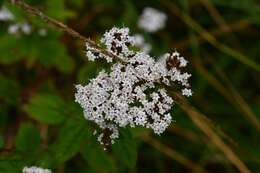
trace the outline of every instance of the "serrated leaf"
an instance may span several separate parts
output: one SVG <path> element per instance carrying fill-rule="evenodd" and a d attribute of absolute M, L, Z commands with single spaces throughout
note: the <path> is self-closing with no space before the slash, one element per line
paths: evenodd
<path fill-rule="evenodd" d="M 21 171 L 24 165 L 24 163 L 20 158 L 18 159 L 8 159 L 6 156 L 4 159 L 0 158 L 0 173 L 21 173 Z"/>
<path fill-rule="evenodd" d="M 90 136 L 91 135 L 90 130 L 88 125 L 84 119 L 74 118 L 72 118 L 67 120 L 66 124 L 62 127 L 61 131 L 57 140 L 53 145 L 51 149 L 53 153 L 53 157 L 54 157 L 57 164 L 65 162 L 78 153 L 84 141 L 86 141 Z"/>
<path fill-rule="evenodd" d="M 137 158 L 137 143 L 133 137 L 130 131 L 126 129 L 122 129 L 120 132 L 120 136 L 119 140 L 115 142 L 116 143 L 112 145 L 112 150 L 120 164 L 122 164 L 127 167 L 130 168 L 134 168 L 136 164 Z"/>
<path fill-rule="evenodd" d="M 33 153 L 39 147 L 40 143 L 41 142 L 39 129 L 34 125 L 30 123 L 26 123 L 22 124 L 17 135 L 16 140 L 16 148 L 21 151 L 28 153 Z"/>
<path fill-rule="evenodd" d="M 68 54 L 64 45 L 58 41 L 59 35 L 55 35 L 54 33 L 50 32 L 49 32 L 47 37 L 43 39 L 39 35 L 35 34 L 30 35 L 30 37 L 22 37 L 22 42 L 19 46 L 21 54 L 25 57 L 27 61 L 32 62 L 33 62 L 37 59 L 40 63 L 46 67 L 55 67 L 61 72 L 65 73 L 69 73 L 73 70 L 74 66 L 74 62 L 73 60 Z"/>
<path fill-rule="evenodd" d="M 39 60 L 43 65 L 48 66 L 53 66 L 57 68 L 60 71 L 64 73 L 69 73 L 73 70 L 74 66 L 74 62 L 73 60 L 67 53 L 65 46 L 55 40 L 46 40 L 39 43 L 37 50 L 45 50 L 39 53 Z M 50 53 L 51 51 L 51 55 Z"/>
<path fill-rule="evenodd" d="M 108 154 L 103 150 L 101 145 L 97 143 L 95 138 L 93 135 L 92 138 L 88 141 L 86 146 L 84 146 L 81 152 L 81 154 L 85 160 L 86 160 L 90 167 L 92 169 L 96 172 L 104 173 L 115 172 L 115 168 L 111 159 Z"/>
<path fill-rule="evenodd" d="M 0 63 L 5 64 L 10 64 L 14 63 L 18 61 L 23 57 L 19 56 L 19 50 L 17 50 L 17 45 L 19 45 L 21 44 L 19 40 L 12 36 L 8 35 L 3 35 L 5 36 L 0 36 L 0 53 L 1 51 L 0 58 Z"/>
<path fill-rule="evenodd" d="M 40 122 L 48 124 L 58 124 L 62 122 L 63 122 L 66 113 L 65 112 L 65 104 L 61 98 L 56 95 L 52 94 L 40 94 L 33 96 L 29 104 L 24 106 L 24 110 L 33 118 L 39 121 Z"/>

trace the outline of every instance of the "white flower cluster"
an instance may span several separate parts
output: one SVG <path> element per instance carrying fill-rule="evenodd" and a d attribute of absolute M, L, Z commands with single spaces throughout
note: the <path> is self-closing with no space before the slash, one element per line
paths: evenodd
<path fill-rule="evenodd" d="M 32 33 L 32 26 L 26 22 L 22 23 L 17 23 L 9 25 L 8 29 L 8 33 L 12 35 L 22 33 L 26 35 L 28 35 Z M 38 30 L 38 34 L 41 36 L 46 36 L 47 34 L 47 30 L 43 28 L 42 28 Z"/>
<path fill-rule="evenodd" d="M 48 169 L 44 169 L 39 167 L 31 166 L 33 167 L 24 167 L 23 169 L 23 173 L 52 173 L 52 171 Z"/>
<path fill-rule="evenodd" d="M 139 28 L 143 29 L 148 32 L 155 32 L 165 27 L 165 25 L 167 18 L 166 14 L 156 9 L 150 7 L 147 7 L 143 10 L 142 14 L 139 19 L 138 24 Z"/>
<path fill-rule="evenodd" d="M 117 62 L 112 65 L 110 72 L 101 71 L 97 77 L 91 80 L 89 84 L 85 86 L 80 85 L 76 85 L 77 92 L 75 95 L 75 101 L 79 103 L 84 110 L 84 114 L 85 118 L 97 124 L 104 132 L 99 135 L 98 140 L 101 144 L 108 145 L 110 141 L 106 142 L 107 137 L 113 143 L 115 139 L 119 137 L 118 128 L 127 126 L 132 127 L 140 126 L 152 129 L 157 134 L 163 133 L 170 124 L 172 120 L 170 111 L 174 102 L 164 88 L 165 85 L 178 84 L 183 87 L 183 94 L 188 96 L 192 94 L 187 91 L 189 86 L 188 79 L 191 75 L 185 72 L 181 72 L 182 68 L 187 65 L 187 61 L 176 52 L 172 54 L 166 54 L 157 62 L 149 55 L 143 52 L 135 52 L 129 49 L 133 44 L 133 38 L 129 36 L 129 28 L 124 28 L 120 29 L 116 28 L 112 28 L 108 33 L 107 31 L 101 41 L 106 46 L 108 51 L 120 58 L 123 62 Z M 105 57 L 93 53 L 89 60 L 92 60 Z M 87 51 L 91 53 L 93 49 Z M 106 58 L 109 63 L 111 60 Z"/>
<path fill-rule="evenodd" d="M 8 28 L 8 33 L 11 34 L 16 34 L 20 32 L 18 31 L 20 31 L 25 34 L 27 35 L 31 33 L 32 30 L 30 25 L 29 24 L 25 22 L 26 23 L 21 23 L 11 24 Z"/>
<path fill-rule="evenodd" d="M 20 23 L 13 23 L 8 26 L 8 33 L 12 35 L 13 35 L 17 34 L 22 33 L 26 35 L 28 35 L 32 33 L 33 29 L 31 25 L 27 22 L 24 22 Z M 14 15 L 4 6 L 3 6 L 0 11 L 0 21 L 14 21 L 15 19 Z M 41 36 L 46 36 L 47 34 L 47 30 L 43 28 L 39 29 L 38 30 L 38 34 Z"/>
<path fill-rule="evenodd" d="M 129 55 L 133 53 L 129 48 L 130 45 L 133 45 L 134 41 L 133 37 L 130 37 L 129 34 L 129 28 L 119 28 L 113 27 L 112 29 L 104 34 L 102 40 L 101 38 L 101 43 L 103 43 L 107 48 L 110 51 L 117 55 L 121 55 L 125 56 Z"/>
<path fill-rule="evenodd" d="M 5 7 L 3 6 L 0 10 L 0 21 L 7 21 L 15 19 L 14 18 L 13 14 Z"/>
<path fill-rule="evenodd" d="M 133 51 L 129 50 L 129 48 L 128 47 L 134 43 L 134 38 L 129 36 L 129 28 L 119 28 L 113 27 L 110 31 L 105 33 L 101 40 L 101 44 L 102 43 L 106 46 L 108 51 L 121 58 L 121 60 L 126 60 L 126 57 L 131 56 L 129 55 L 133 54 Z M 113 57 L 101 53 L 95 48 L 88 45 L 90 44 L 86 43 L 86 50 L 87 48 L 86 55 L 90 61 L 95 61 L 93 60 L 103 58 L 107 60 L 107 62 L 112 62 L 113 58 Z"/>

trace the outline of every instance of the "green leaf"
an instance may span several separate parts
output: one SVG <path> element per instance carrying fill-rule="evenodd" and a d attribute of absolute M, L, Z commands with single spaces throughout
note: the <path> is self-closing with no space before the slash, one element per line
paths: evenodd
<path fill-rule="evenodd" d="M 38 53 L 40 63 L 48 67 L 49 66 L 53 66 L 57 68 L 60 71 L 64 73 L 69 73 L 73 70 L 74 66 L 74 62 L 72 58 L 68 55 L 66 48 L 64 45 L 55 40 L 45 40 L 40 43 L 36 44 L 39 45 L 35 48 L 39 53 L 39 55 Z M 39 50 L 43 50 L 45 51 L 40 51 L 40 53 Z M 51 51 L 51 55 L 50 53 Z"/>
<path fill-rule="evenodd" d="M 134 168 L 136 164 L 137 158 L 137 143 L 133 137 L 131 133 L 128 129 L 122 129 L 120 133 L 120 137 L 118 141 L 114 142 L 116 143 L 112 145 L 112 150 L 120 164 L 121 164 L 129 168 Z"/>
<path fill-rule="evenodd" d="M 109 158 L 108 153 L 105 152 L 100 144 L 96 142 L 96 140 L 94 136 L 92 136 L 92 138 L 88 141 L 86 146 L 84 146 L 81 152 L 81 153 L 83 157 L 88 163 L 91 169 L 95 170 L 95 172 L 106 173 L 111 172 L 115 172 L 115 166 L 112 161 L 110 157 Z"/>
<path fill-rule="evenodd" d="M 25 166 L 24 160 L 22 160 L 22 158 L 18 156 L 14 156 L 10 155 L 12 156 L 8 155 L 10 156 L 0 157 L 0 173 L 21 173 L 22 168 Z"/>
<path fill-rule="evenodd" d="M 57 68 L 61 72 L 66 73 L 70 73 L 73 69 L 75 64 L 73 59 L 68 55 L 65 45 L 59 42 L 60 35 L 58 33 L 54 32 L 48 30 L 48 34 L 45 38 L 40 37 L 36 31 L 30 35 L 22 35 L 18 38 L 14 36 L 6 35 L 0 36 L 0 51 L 2 52 L 0 55 L 0 63 L 5 64 L 11 64 L 19 61 L 22 59 L 26 60 L 28 66 L 31 66 L 35 64 L 35 62 L 39 62 L 46 67 L 53 67 Z"/>
<path fill-rule="evenodd" d="M 36 165 L 40 167 L 47 168 L 57 167 L 55 165 L 55 157 L 54 159 L 53 154 L 50 150 L 50 148 L 48 145 L 48 149 L 43 151 L 43 152 L 39 154 L 39 158 L 38 156 L 35 164 Z"/>
<path fill-rule="evenodd" d="M 64 109 L 65 108 L 65 104 L 61 98 L 56 95 L 52 94 L 39 94 L 34 96 L 33 96 L 29 104 L 24 106 L 24 110 L 32 117 L 40 122 L 48 124 L 58 124 L 62 122 L 64 122 L 63 121 L 65 117 L 64 117 L 66 113 Z"/>
<path fill-rule="evenodd" d="M 68 160 L 78 153 L 84 141 L 86 141 L 90 136 L 91 135 L 89 127 L 85 119 L 77 118 L 70 118 L 72 119 L 68 119 L 64 126 L 62 127 L 61 131 L 57 140 L 53 145 L 51 149 L 54 159 L 55 160 L 57 164 L 62 163 Z"/>
<path fill-rule="evenodd" d="M 22 124 L 19 130 L 18 134 L 16 138 L 16 148 L 21 151 L 28 153 L 32 153 L 37 150 L 37 149 L 39 146 L 41 141 L 40 136 L 40 134 L 38 128 L 34 125 L 30 123 L 26 123 Z"/>
<path fill-rule="evenodd" d="M 2 135 L 0 135 L 0 149 L 4 147 L 4 139 Z"/>
<path fill-rule="evenodd" d="M 0 63 L 5 64 L 11 64 L 18 61 L 23 57 L 19 56 L 19 50 L 17 50 L 17 45 L 20 45 L 21 43 L 18 39 L 12 36 L 8 35 L 0 35 L 0 53 L 1 51 L 0 58 Z"/>
<path fill-rule="evenodd" d="M 58 41 L 60 35 L 53 32 L 49 31 L 47 36 L 43 38 L 39 36 L 39 35 L 35 33 L 29 36 L 24 36 L 20 39 L 21 43 L 19 44 L 20 56 L 24 57 L 27 61 L 27 63 L 34 65 L 32 64 L 34 64 L 36 60 L 46 67 L 53 67 L 57 68 L 60 72 L 67 73 L 69 73 L 73 70 L 74 66 L 74 62 L 72 58 L 68 55 L 66 48 L 63 44 Z"/>

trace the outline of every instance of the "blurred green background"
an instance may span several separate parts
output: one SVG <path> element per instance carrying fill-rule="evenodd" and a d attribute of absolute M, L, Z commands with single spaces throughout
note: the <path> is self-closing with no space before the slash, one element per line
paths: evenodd
<path fill-rule="evenodd" d="M 99 62 L 88 62 L 84 52 L 85 46 L 80 40 L 75 39 L 25 12 L 6 1 L 0 1 L 1 5 L 9 9 L 15 16 L 15 21 L 0 21 L 0 173 L 19 173 L 24 166 L 36 165 L 52 169 L 55 173 L 108 173 L 125 172 L 132 173 L 136 172 L 147 173 L 155 172 L 170 173 L 203 172 L 220 173 L 253 172 L 260 173 L 260 64 L 260 1 L 254 0 L 121 0 L 28 0 L 27 3 L 41 10 L 48 15 L 63 22 L 83 35 L 95 41 L 99 40 L 103 33 L 114 26 L 121 27 L 129 27 L 132 34 L 140 33 L 144 35 L 146 41 L 152 45 L 152 55 L 157 56 L 177 50 L 190 62 L 188 70 L 192 75 L 191 82 L 194 95 L 182 106 L 175 105 L 172 114 L 174 121 L 169 129 L 160 136 L 153 135 L 150 131 L 142 129 L 122 129 L 120 139 L 107 151 L 103 151 L 93 135 L 92 125 L 83 118 L 82 110 L 78 104 L 74 103 L 74 85 L 79 83 L 86 84 L 106 65 Z M 164 12 L 168 17 L 167 23 L 165 28 L 155 33 L 147 33 L 137 27 L 138 18 L 145 7 L 152 7 Z M 12 23 L 28 22 L 33 30 L 30 34 L 11 34 L 7 32 L 8 28 Z M 41 29 L 46 30 L 45 34 L 38 34 Z"/>

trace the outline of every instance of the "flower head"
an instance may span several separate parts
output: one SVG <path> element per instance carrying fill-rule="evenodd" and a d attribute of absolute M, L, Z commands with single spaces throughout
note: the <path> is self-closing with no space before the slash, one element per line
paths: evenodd
<path fill-rule="evenodd" d="M 31 166 L 33 167 L 24 167 L 23 169 L 23 173 L 52 173 L 52 171 L 48 169 L 44 169 L 39 167 Z"/>
<path fill-rule="evenodd" d="M 119 137 L 119 128 L 140 126 L 151 129 L 157 134 L 163 133 L 170 124 L 172 120 L 170 113 L 174 101 L 168 94 L 164 87 L 166 85 L 170 86 L 172 84 L 179 85 L 185 90 L 189 86 L 188 79 L 191 75 L 179 70 L 187 65 L 187 61 L 176 52 L 170 54 L 166 54 L 161 60 L 156 62 L 151 56 L 144 52 L 137 52 L 131 51 L 129 47 L 133 44 L 132 39 L 129 35 L 129 28 L 113 28 L 108 32 L 106 32 L 101 40 L 106 46 L 107 51 L 120 56 L 124 61 L 113 64 L 109 72 L 101 71 L 96 78 L 91 80 L 89 84 L 85 86 L 80 85 L 76 85 L 77 91 L 75 95 L 75 101 L 79 103 L 84 110 L 84 114 L 85 118 L 97 124 L 104 132 L 98 136 L 98 141 L 105 146 L 109 144 L 103 139 L 110 137 L 112 144 L 115 139 Z M 91 46 L 89 52 L 95 56 L 91 59 L 108 58 L 100 54 L 94 55 Z M 184 95 L 191 95 L 185 92 Z M 120 46 L 120 51 L 116 50 Z"/>
<path fill-rule="evenodd" d="M 129 28 L 119 28 L 113 27 L 110 31 L 106 32 L 101 40 L 101 43 L 105 44 L 105 45 L 109 51 L 110 51 L 117 55 L 128 55 L 132 53 L 128 48 L 131 44 L 132 46 L 134 41 L 132 36 L 131 38 L 129 35 Z"/>
<path fill-rule="evenodd" d="M 143 29 L 148 32 L 155 32 L 165 27 L 165 25 L 167 18 L 166 14 L 156 9 L 150 7 L 146 7 L 143 11 L 143 12 L 139 19 L 138 24 L 139 28 Z"/>

